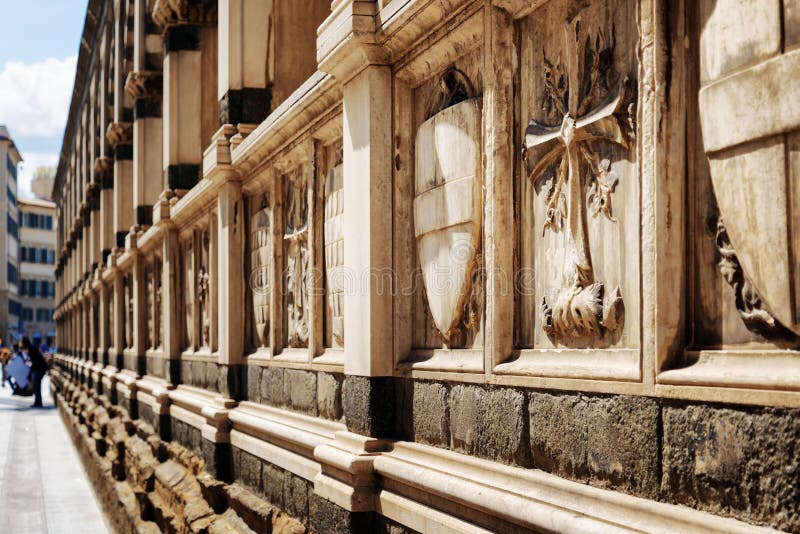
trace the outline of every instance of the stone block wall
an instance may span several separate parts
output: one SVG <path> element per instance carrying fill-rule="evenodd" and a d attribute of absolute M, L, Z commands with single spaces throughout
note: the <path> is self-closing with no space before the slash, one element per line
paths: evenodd
<path fill-rule="evenodd" d="M 544 391 L 408 379 L 397 380 L 398 431 L 402 438 L 509 464 L 546 471 L 565 478 L 650 499 L 684 505 L 762 525 L 790 531 L 800 530 L 800 464 L 796 458 L 800 445 L 800 410 L 670 401 L 634 396 Z"/>

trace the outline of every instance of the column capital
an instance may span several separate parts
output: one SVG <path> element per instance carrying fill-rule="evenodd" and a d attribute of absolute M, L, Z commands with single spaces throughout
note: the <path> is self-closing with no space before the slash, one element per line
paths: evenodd
<path fill-rule="evenodd" d="M 172 26 L 209 24 L 215 22 L 217 18 L 217 2 L 205 0 L 156 0 L 153 6 L 151 14 L 153 21 L 165 30 Z"/>
<path fill-rule="evenodd" d="M 145 70 L 131 71 L 127 77 L 124 86 L 127 93 L 135 100 L 150 99 L 160 98 L 163 90 L 163 73 L 159 71 Z"/>
<path fill-rule="evenodd" d="M 319 69 L 334 76 L 340 83 L 345 83 L 369 65 L 387 65 L 389 61 L 389 52 L 377 41 L 376 34 L 378 26 L 377 14 L 380 8 L 375 0 L 340 0 L 332 3 L 332 14 L 320 25 L 317 42 L 317 59 Z"/>
<path fill-rule="evenodd" d="M 115 149 L 119 146 L 132 144 L 133 140 L 133 124 L 129 122 L 113 122 L 109 124 L 106 133 L 106 137 L 110 145 Z"/>

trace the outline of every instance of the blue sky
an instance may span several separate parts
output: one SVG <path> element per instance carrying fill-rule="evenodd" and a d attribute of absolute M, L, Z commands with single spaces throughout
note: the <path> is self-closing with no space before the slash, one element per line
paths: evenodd
<path fill-rule="evenodd" d="M 6 124 L 26 162 L 21 166 L 19 193 L 23 196 L 29 196 L 30 177 L 37 166 L 55 164 L 60 148 L 71 96 L 76 61 L 88 0 L 0 0 L 0 34 L 2 41 L 0 48 L 0 124 Z"/>

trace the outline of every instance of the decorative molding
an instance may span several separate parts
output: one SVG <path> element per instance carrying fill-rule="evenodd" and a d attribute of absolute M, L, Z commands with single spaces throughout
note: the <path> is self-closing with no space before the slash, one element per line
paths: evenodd
<path fill-rule="evenodd" d="M 766 532 L 773 531 L 685 507 L 657 502 L 571 481 L 537 470 L 518 468 L 410 442 L 393 443 L 390 451 L 381 453 L 374 461 L 374 469 L 383 492 L 413 498 L 417 502 L 436 502 L 438 509 L 457 517 L 468 518 L 492 530 L 498 519 L 511 527 L 548 532 L 574 532 L 623 531 L 705 533 L 713 532 L 726 533 Z M 417 529 L 424 526 L 412 523 L 407 526 Z"/>
<path fill-rule="evenodd" d="M 715 244 L 720 256 L 718 264 L 721 275 L 734 291 L 736 307 L 742 321 L 747 328 L 767 339 L 776 340 L 797 341 L 798 336 L 782 325 L 767 309 L 760 294 L 744 272 L 727 232 L 721 216 L 718 220 L 715 238 Z"/>

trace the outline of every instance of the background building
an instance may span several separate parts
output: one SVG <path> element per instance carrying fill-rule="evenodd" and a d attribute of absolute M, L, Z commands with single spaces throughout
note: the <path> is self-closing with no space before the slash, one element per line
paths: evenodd
<path fill-rule="evenodd" d="M 53 376 L 59 402 L 112 518 L 122 531 L 392 532 L 751 532 L 759 525 L 800 532 L 800 209 L 797 201 L 800 172 L 800 38 L 797 1 L 503 0 L 89 0 L 72 101 L 54 188 L 58 208 L 57 317 L 60 350 Z"/>
<path fill-rule="evenodd" d="M 55 297 L 56 207 L 54 203 L 48 200 L 19 198 L 18 202 L 20 215 L 19 233 L 20 241 L 19 274 L 19 295 L 22 306 L 22 314 L 21 331 L 30 338 L 40 340 L 55 339 L 55 323 L 53 317 Z"/>
<path fill-rule="evenodd" d="M 4 251 L 5 259 L 0 262 L 0 336 L 6 342 L 13 341 L 19 338 L 22 309 L 18 294 L 19 282 L 19 211 L 17 197 L 17 167 L 22 158 L 6 126 L 0 124 L 0 250 Z"/>

